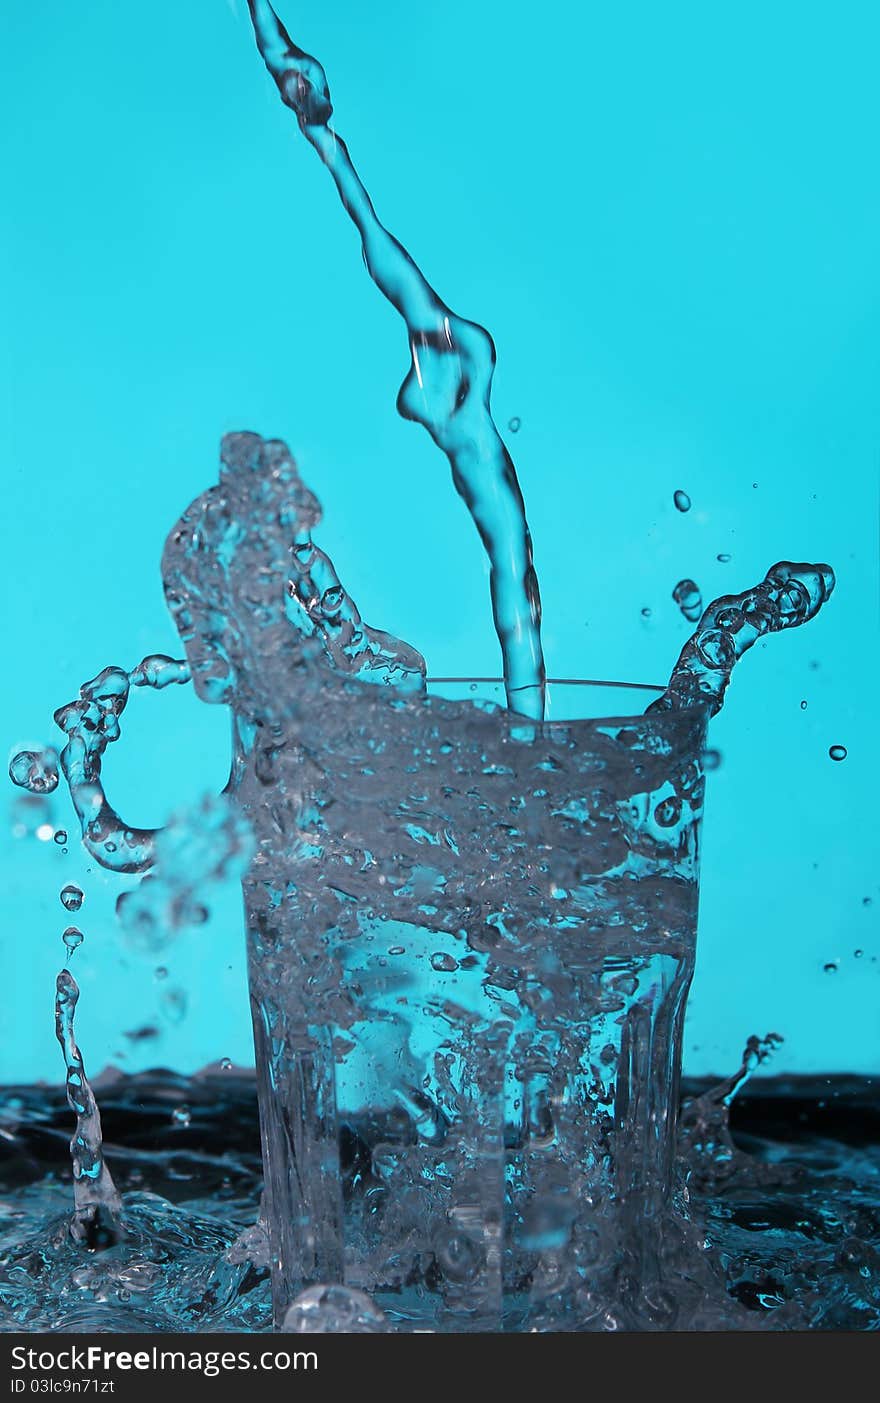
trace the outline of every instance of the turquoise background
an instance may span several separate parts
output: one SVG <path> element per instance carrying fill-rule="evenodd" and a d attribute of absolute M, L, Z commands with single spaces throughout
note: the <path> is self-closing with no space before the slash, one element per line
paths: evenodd
<path fill-rule="evenodd" d="M 290 4 L 282 12 L 298 42 L 325 63 L 341 132 L 383 217 L 450 304 L 491 328 L 500 354 L 493 399 L 499 424 L 521 417 L 512 447 L 527 502 L 545 608 L 545 645 L 552 674 L 663 682 L 689 629 L 670 597 L 677 579 L 693 575 L 705 597 L 750 586 L 779 558 L 831 561 L 839 584 L 828 611 L 803 630 L 771 639 L 740 667 L 712 736 L 724 763 L 710 778 L 705 827 L 700 958 L 687 1035 L 688 1071 L 731 1071 L 748 1034 L 777 1030 L 786 1040 L 771 1069 L 876 1071 L 880 1046 L 877 829 L 878 511 L 878 14 L 874 4 L 555 4 L 537 12 L 516 0 Z M 365 275 L 356 237 L 321 166 L 280 104 L 256 52 L 242 0 L 152 0 L 151 5 L 46 0 L 38 6 L 5 6 L 0 31 L 4 205 L 0 230 L 0 403 L 7 610 L 2 732 L 10 750 L 54 736 L 50 713 L 101 667 L 179 648 L 163 603 L 158 566 L 163 539 L 184 506 L 214 480 L 222 432 L 246 427 L 287 438 L 326 509 L 322 538 L 367 619 L 419 644 L 435 674 L 498 671 L 482 551 L 436 448 L 393 410 L 408 358 L 403 327 Z M 11 834 L 22 813 L 10 785 L 3 833 L 6 1014 L 0 1080 L 60 1079 L 52 1022 L 53 979 L 62 955 L 60 885 L 81 879 L 85 943 L 72 962 L 83 991 L 78 1030 L 88 1067 L 197 1066 L 224 1056 L 246 1063 L 251 1050 L 237 889 L 223 891 L 211 922 L 156 957 L 126 950 L 112 914 L 121 881 L 96 871 L 79 848 Z M 109 793 L 132 822 L 149 825 L 226 780 L 228 717 L 175 690 L 134 696 L 105 768 Z M 168 987 L 186 991 L 187 1015 L 175 1024 L 159 1002 Z M 73 831 L 72 810 L 59 789 L 51 821 Z M 693 498 L 687 516 L 672 508 L 676 487 Z M 123 1034 L 151 1024 L 161 1036 L 136 1042 Z"/>

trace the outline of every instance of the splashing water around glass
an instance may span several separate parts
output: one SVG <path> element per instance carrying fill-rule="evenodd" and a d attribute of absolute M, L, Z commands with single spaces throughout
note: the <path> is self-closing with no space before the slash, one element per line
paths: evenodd
<path fill-rule="evenodd" d="M 88 851 L 110 871 L 150 875 L 118 907 L 129 937 L 152 950 L 198 913 L 206 887 L 232 873 L 244 881 L 275 1318 L 292 1330 L 326 1306 L 366 1329 L 503 1330 L 667 1327 L 698 1318 L 706 1289 L 672 1191 L 682 1020 L 694 963 L 705 724 L 721 706 L 735 663 L 759 638 L 812 620 L 835 587 L 830 566 L 779 561 L 754 588 L 703 605 L 694 581 L 681 581 L 675 598 L 695 627 L 663 692 L 640 693 L 644 714 L 585 719 L 590 692 L 547 682 L 540 638 L 541 611 L 529 530 L 513 462 L 490 413 L 495 347 L 486 329 L 453 313 L 380 220 L 331 119 L 329 88 L 322 66 L 293 43 L 268 2 L 249 0 L 259 50 L 284 102 L 322 161 L 359 233 L 368 274 L 405 322 L 411 362 L 396 403 L 441 448 L 489 556 L 491 606 L 502 657 L 503 690 L 432 685 L 418 649 L 366 623 L 316 536 L 322 511 L 284 443 L 243 432 L 223 439 L 219 482 L 190 505 L 165 543 L 162 581 L 187 659 L 150 655 L 131 671 L 109 666 L 55 714 L 67 741 L 60 757 Z M 127 824 L 106 796 L 100 770 L 133 689 L 191 682 L 202 700 L 231 707 L 235 753 L 227 791 L 159 831 Z M 100 1124 L 71 1029 L 78 990 L 68 971 L 58 976 L 58 1025 L 76 1112 L 76 1222 L 100 1211 L 118 1230 L 123 1212 L 100 1152 Z M 18 753 L 9 774 L 32 793 L 49 793 L 58 779 L 53 751 Z M 679 488 L 674 506 L 687 513 L 691 498 Z"/>

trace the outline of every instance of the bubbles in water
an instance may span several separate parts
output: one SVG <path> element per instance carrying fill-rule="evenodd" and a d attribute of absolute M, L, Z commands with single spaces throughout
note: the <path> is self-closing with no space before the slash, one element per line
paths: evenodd
<path fill-rule="evenodd" d="M 829 961 L 823 965 L 823 972 L 827 974 L 836 974 L 838 971 L 838 963 L 835 961 Z"/>
<path fill-rule="evenodd" d="M 717 554 L 716 558 L 719 563 L 729 563 L 732 559 L 732 555 L 729 553 L 723 552 Z"/>
<path fill-rule="evenodd" d="M 45 747 L 35 751 L 22 751 L 15 755 L 9 764 L 8 771 L 10 778 L 14 784 L 34 794 L 48 794 L 56 789 L 59 779 L 58 754 L 52 747 Z"/>
<path fill-rule="evenodd" d="M 652 611 L 650 607 L 646 606 L 642 608 L 641 613 L 642 617 L 646 619 L 651 617 Z"/>
<path fill-rule="evenodd" d="M 220 1061 L 220 1070 L 227 1071 L 231 1070 L 233 1065 L 232 1060 L 228 1057 L 223 1057 Z"/>
<path fill-rule="evenodd" d="M 678 821 L 681 814 L 681 801 L 676 797 L 669 797 L 659 802 L 654 811 L 654 818 L 661 827 L 673 827 Z"/>
<path fill-rule="evenodd" d="M 862 958 L 864 953 L 862 949 L 856 949 L 854 952 L 854 958 L 858 959 Z"/>
<path fill-rule="evenodd" d="M 719 769 L 722 762 L 722 754 L 718 749 L 710 748 L 703 753 L 702 760 L 704 770 L 708 772 Z"/>
<path fill-rule="evenodd" d="M 281 1329 L 287 1333 L 387 1333 L 390 1328 L 387 1318 L 366 1293 L 339 1285 L 321 1285 L 308 1288 L 297 1297 L 286 1313 Z"/>
<path fill-rule="evenodd" d="M 677 489 L 674 493 L 673 498 L 674 505 L 679 512 L 684 513 L 688 512 L 691 508 L 692 503 L 689 495 L 681 489 Z"/>
<path fill-rule="evenodd" d="M 175 1108 L 172 1113 L 172 1120 L 175 1125 L 185 1129 L 190 1125 L 192 1117 L 189 1107 L 184 1104 Z"/>
<path fill-rule="evenodd" d="M 517 433 L 521 426 L 521 420 L 519 416 L 513 416 L 508 423 L 508 427 L 511 433 Z"/>
<path fill-rule="evenodd" d="M 64 931 L 62 937 L 63 942 L 68 951 L 68 961 L 73 953 L 83 942 L 84 938 L 83 934 L 79 928 L 75 926 L 69 926 Z"/>
<path fill-rule="evenodd" d="M 803 711 L 808 708 L 808 704 L 806 700 L 801 700 L 800 705 L 800 709 Z"/>
<path fill-rule="evenodd" d="M 83 903 L 84 895 L 83 891 L 77 886 L 73 884 L 68 884 L 61 889 L 60 898 L 61 903 L 68 912 L 75 912 L 79 911 Z"/>
<path fill-rule="evenodd" d="M 698 705 L 708 706 L 712 715 L 721 708 L 734 665 L 764 635 L 800 626 L 812 619 L 829 599 L 835 587 L 834 572 L 829 565 L 780 561 L 773 565 L 759 584 L 737 595 L 724 595 L 714 600 L 700 617 L 698 627 L 682 650 L 663 697 L 649 707 L 648 712 Z"/>
<path fill-rule="evenodd" d="M 68 835 L 65 829 L 59 829 L 54 834 L 54 841 L 57 845 L 62 846 L 68 842 Z"/>
<path fill-rule="evenodd" d="M 458 969 L 458 961 L 451 955 L 441 952 L 432 954 L 430 962 L 433 969 L 439 972 L 453 972 Z"/>
<path fill-rule="evenodd" d="M 703 603 L 700 589 L 693 580 L 686 578 L 678 582 L 672 593 L 673 600 L 677 603 L 684 617 L 690 622 L 695 622 L 700 619 L 703 608 Z"/>
<path fill-rule="evenodd" d="M 159 981 L 166 979 L 168 975 L 168 971 L 167 967 L 161 965 L 156 967 L 154 973 L 154 977 Z"/>
<path fill-rule="evenodd" d="M 838 762 L 843 761 L 847 756 L 847 750 L 845 746 L 836 743 L 829 748 L 829 755 L 832 760 Z"/>

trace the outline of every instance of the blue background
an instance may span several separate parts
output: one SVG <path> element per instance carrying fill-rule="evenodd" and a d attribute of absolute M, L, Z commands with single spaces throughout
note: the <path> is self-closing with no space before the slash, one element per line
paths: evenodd
<path fill-rule="evenodd" d="M 688 1071 L 731 1070 L 749 1033 L 775 1029 L 787 1038 L 771 1069 L 875 1071 L 880 1050 L 876 821 L 878 654 L 878 118 L 875 5 L 559 3 L 538 13 L 518 0 L 290 4 L 282 10 L 295 39 L 326 65 L 340 130 L 383 217 L 449 303 L 492 329 L 500 355 L 493 399 L 499 424 L 522 417 L 511 444 L 527 502 L 545 608 L 545 643 L 551 673 L 662 682 L 689 630 L 670 597 L 679 578 L 693 575 L 706 598 L 755 583 L 777 558 L 831 561 L 839 578 L 834 600 L 817 622 L 756 649 L 738 672 L 712 737 L 724 760 L 708 784 L 700 956 L 687 1036 Z M 498 671 L 482 551 L 436 448 L 393 410 L 408 358 L 403 327 L 364 274 L 356 236 L 321 165 L 280 104 L 256 53 L 243 0 L 155 0 L 149 5 L 50 0 L 3 10 L 2 387 L 7 623 L 1 731 L 10 749 L 54 737 L 50 713 L 101 667 L 179 648 L 163 602 L 158 566 L 163 539 L 183 507 L 215 479 L 219 435 L 243 427 L 287 438 L 326 509 L 322 538 L 367 619 L 419 644 L 435 674 Z M 238 890 L 224 890 L 211 922 L 156 957 L 127 951 L 112 917 L 120 882 L 97 871 L 77 847 L 12 836 L 17 792 L 9 786 L 3 838 L 6 1013 L 0 1079 L 60 1078 L 52 1025 L 53 978 L 62 956 L 60 885 L 81 880 L 85 942 L 72 964 L 84 991 L 78 1028 L 88 1067 L 197 1066 L 224 1056 L 246 1063 L 250 1048 Z M 110 794 L 132 823 L 151 824 L 226 780 L 228 717 L 175 690 L 134 695 L 104 769 Z M 158 1002 L 167 987 L 186 990 L 187 1016 L 174 1024 Z M 51 820 L 73 831 L 72 810 L 59 789 Z M 161 1035 L 136 1044 L 123 1033 L 152 1023 Z M 672 507 L 676 487 L 693 498 L 687 516 Z"/>

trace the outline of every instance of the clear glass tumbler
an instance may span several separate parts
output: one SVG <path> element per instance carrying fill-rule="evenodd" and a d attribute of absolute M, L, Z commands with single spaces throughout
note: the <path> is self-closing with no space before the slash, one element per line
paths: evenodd
<path fill-rule="evenodd" d="M 233 789 L 256 831 L 259 851 L 245 882 L 252 1001 L 276 1320 L 306 1286 L 337 1283 L 369 1293 L 397 1331 L 585 1330 L 624 1300 L 653 1299 L 662 1285 L 664 1225 L 669 1221 L 683 1016 L 695 958 L 705 713 L 697 710 L 586 717 L 652 701 L 657 691 L 578 683 L 551 684 L 547 720 L 539 725 L 504 710 L 497 683 L 435 683 L 427 697 L 402 699 L 387 688 L 351 683 L 308 688 L 268 727 L 239 717 Z"/>

